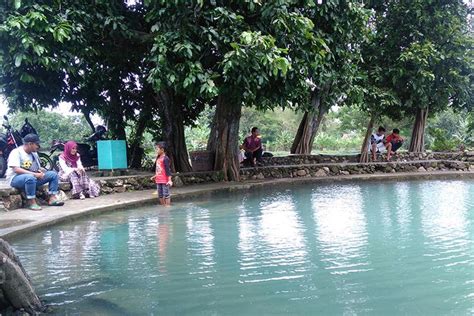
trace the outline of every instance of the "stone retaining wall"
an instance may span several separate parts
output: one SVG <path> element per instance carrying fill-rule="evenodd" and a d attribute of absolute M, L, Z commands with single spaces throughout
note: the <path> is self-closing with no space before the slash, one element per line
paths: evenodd
<path fill-rule="evenodd" d="M 354 163 L 358 156 L 293 155 L 295 156 L 265 158 L 264 166 L 255 168 L 241 168 L 241 181 L 260 179 L 305 177 L 324 177 L 357 174 L 392 173 L 403 172 L 448 171 L 467 171 L 474 172 L 474 153 L 443 153 L 401 154 L 395 158 L 399 161 L 387 162 L 375 162 L 366 164 Z M 128 191 L 134 191 L 155 188 L 155 184 L 150 180 L 151 173 L 147 175 L 110 177 L 106 178 L 93 178 L 101 185 L 101 194 L 121 193 Z M 218 182 L 223 181 L 223 172 L 195 172 L 193 173 L 178 173 L 173 175 L 174 185 L 178 187 L 185 185 Z M 0 210 L 11 210 L 22 207 L 23 199 L 18 190 L 10 188 L 0 189 Z M 60 183 L 60 189 L 70 199 L 71 184 L 67 183 Z M 46 199 L 46 191 L 44 187 L 37 192 L 40 201 Z M 430 160 L 436 158 L 440 160 Z M 408 159 L 412 161 L 402 161 Z"/>
<path fill-rule="evenodd" d="M 322 177 L 346 175 L 363 174 L 389 173 L 406 172 L 448 171 L 459 171 L 474 172 L 474 162 L 454 161 L 423 161 L 404 162 L 379 162 L 363 164 L 353 163 L 347 163 L 311 164 L 307 164 L 288 166 L 269 166 L 257 168 L 246 168 L 241 170 L 241 181 L 249 180 L 279 178 L 312 177 Z"/>
<path fill-rule="evenodd" d="M 100 178 L 92 178 L 101 185 L 101 195 L 116 193 L 122 193 L 128 191 L 136 191 L 155 188 L 157 186 L 150 180 L 151 174 L 147 174 L 149 175 L 108 177 Z M 173 177 L 174 186 L 181 187 L 179 186 L 203 183 L 219 182 L 223 180 L 222 172 L 195 172 L 197 173 L 175 174 Z M 4 211 L 16 209 L 22 207 L 24 199 L 19 190 L 12 188 L 4 188 L 0 190 L 0 211 Z M 71 184 L 61 182 L 58 187 L 64 194 L 66 198 L 71 198 Z M 38 190 L 37 195 L 40 203 L 45 201 L 47 197 L 47 187 L 46 185 Z"/>
<path fill-rule="evenodd" d="M 355 163 L 359 162 L 359 154 L 354 155 L 291 155 L 283 157 L 269 157 L 263 158 L 263 166 L 286 165 L 294 165 L 322 163 Z M 456 160 L 474 162 L 474 152 L 444 152 L 422 153 L 416 153 L 400 152 L 391 158 L 391 162 L 404 161 L 435 160 Z M 386 161 L 386 154 L 377 155 L 377 161 L 381 162 Z"/>

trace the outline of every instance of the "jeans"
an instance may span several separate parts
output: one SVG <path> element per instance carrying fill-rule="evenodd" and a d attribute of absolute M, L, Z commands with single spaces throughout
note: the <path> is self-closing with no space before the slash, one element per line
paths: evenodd
<path fill-rule="evenodd" d="M 55 171 L 47 171 L 42 179 L 38 179 L 30 174 L 21 174 L 17 175 L 13 178 L 11 182 L 11 186 L 20 190 L 25 191 L 27 199 L 32 199 L 36 198 L 36 192 L 37 188 L 47 183 L 49 184 L 48 188 L 48 192 L 50 195 L 54 195 L 58 193 L 58 184 L 59 180 L 58 175 Z"/>

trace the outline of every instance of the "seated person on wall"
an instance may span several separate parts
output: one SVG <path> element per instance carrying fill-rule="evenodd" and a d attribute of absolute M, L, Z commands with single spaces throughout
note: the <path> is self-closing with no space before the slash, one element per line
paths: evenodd
<path fill-rule="evenodd" d="M 385 144 L 387 151 L 387 160 L 390 160 L 392 153 L 394 153 L 403 145 L 404 139 L 399 135 L 400 133 L 399 129 L 395 128 L 390 135 L 387 136 L 385 140 Z"/>
<path fill-rule="evenodd" d="M 65 203 L 58 200 L 56 196 L 58 192 L 58 174 L 54 171 L 43 172 L 40 168 L 40 160 L 37 151 L 40 147 L 40 141 L 38 135 L 34 134 L 27 134 L 23 140 L 23 146 L 13 149 L 8 158 L 8 167 L 6 175 L 7 180 L 7 184 L 22 191 L 26 194 L 28 208 L 31 210 L 41 210 L 41 207 L 37 204 L 36 197 L 37 188 L 44 184 L 48 183 L 49 187 L 48 193 L 50 194 L 48 205 L 53 206 L 59 206 Z"/>
<path fill-rule="evenodd" d="M 72 186 L 72 196 L 75 198 L 83 199 L 87 197 L 93 198 L 98 196 L 100 192 L 100 188 L 97 183 L 96 183 L 87 176 L 79 155 L 77 151 L 77 144 L 73 141 L 67 141 L 64 146 L 64 152 L 59 157 L 59 165 L 60 169 L 59 174 L 61 181 L 66 182 L 71 182 Z"/>
<path fill-rule="evenodd" d="M 377 132 L 371 135 L 369 151 L 372 153 L 372 161 L 376 161 L 376 153 L 383 153 L 386 151 L 386 147 L 384 142 L 385 132 L 386 131 L 384 127 L 380 126 L 377 131 Z"/>
<path fill-rule="evenodd" d="M 262 161 L 262 155 L 263 151 L 260 134 L 259 130 L 256 126 L 251 129 L 251 135 L 245 138 L 244 143 L 243 141 L 242 148 L 244 149 L 245 153 L 246 160 L 250 165 L 254 167 L 258 161 L 260 164 Z"/>

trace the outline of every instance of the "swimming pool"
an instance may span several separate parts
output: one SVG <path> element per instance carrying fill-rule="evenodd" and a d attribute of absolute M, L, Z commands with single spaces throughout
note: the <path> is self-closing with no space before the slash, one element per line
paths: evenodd
<path fill-rule="evenodd" d="M 38 294 L 50 304 L 56 314 L 109 315 L 215 315 L 298 314 L 302 315 L 363 314 L 385 315 L 389 314 L 462 315 L 474 313 L 474 181 L 425 181 L 310 184 L 255 189 L 251 192 L 204 195 L 191 202 L 177 202 L 171 208 L 149 207 L 109 213 L 53 227 L 30 235 L 12 244 L 32 278 Z"/>

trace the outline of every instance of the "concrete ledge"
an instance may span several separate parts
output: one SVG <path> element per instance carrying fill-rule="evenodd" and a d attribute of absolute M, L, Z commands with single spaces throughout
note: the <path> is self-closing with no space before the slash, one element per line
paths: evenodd
<path fill-rule="evenodd" d="M 22 209 L 0 214 L 0 237 L 9 241 L 13 239 L 43 228 L 75 219 L 100 213 L 153 204 L 157 203 L 157 196 L 152 194 L 155 190 L 145 190 L 147 191 L 128 192 L 103 196 L 93 199 L 67 201 L 64 207 L 44 207 L 42 211 L 33 211 Z M 456 171 L 441 172 L 409 173 L 351 175 L 321 178 L 289 178 L 253 181 L 241 183 L 230 182 L 195 185 L 179 188 L 174 188 L 172 192 L 173 201 L 185 199 L 221 191 L 228 192 L 243 190 L 248 190 L 259 187 L 286 185 L 305 183 L 320 183 L 354 181 L 388 181 L 442 179 L 474 179 L 474 172 Z"/>

